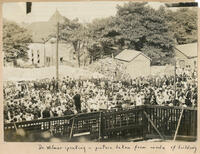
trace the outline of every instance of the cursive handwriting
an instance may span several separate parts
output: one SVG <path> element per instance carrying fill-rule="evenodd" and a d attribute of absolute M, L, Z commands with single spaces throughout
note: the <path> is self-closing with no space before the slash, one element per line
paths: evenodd
<path fill-rule="evenodd" d="M 98 152 L 108 151 L 110 152 L 118 150 L 119 151 L 127 150 L 132 151 L 130 150 L 137 152 L 142 152 L 146 150 L 155 151 L 159 151 L 157 150 L 176 153 L 180 152 L 180 153 L 184 151 L 184 152 L 191 153 L 197 153 L 197 147 L 193 145 L 186 144 L 182 145 L 181 144 L 177 145 L 165 145 L 159 144 L 161 145 L 154 144 L 148 145 L 142 144 L 144 145 L 132 143 L 134 144 L 131 145 L 123 144 L 116 143 L 118 144 L 110 144 L 100 143 L 94 146 L 84 145 L 85 144 L 80 145 L 76 144 L 68 145 L 63 145 L 63 143 L 61 144 L 49 144 L 45 145 L 41 144 L 38 144 L 38 150 L 54 150 L 58 151 L 60 150 L 64 150 L 69 153 L 75 151 L 79 152 L 83 152 L 85 153 L 89 151 Z"/>

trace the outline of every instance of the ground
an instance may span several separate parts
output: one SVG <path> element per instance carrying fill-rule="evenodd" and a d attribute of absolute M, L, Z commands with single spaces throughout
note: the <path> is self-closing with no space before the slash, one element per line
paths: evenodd
<path fill-rule="evenodd" d="M 56 73 L 55 65 L 51 67 L 35 68 L 21 68 L 5 67 L 3 70 L 3 81 L 10 81 L 29 80 L 34 80 L 39 79 L 50 78 L 55 77 Z M 63 76 L 69 76 L 75 78 L 82 78 L 95 77 L 99 77 L 97 76 L 103 77 L 103 75 L 99 74 L 100 73 L 90 71 L 82 68 L 78 68 L 62 65 L 59 68 L 59 75 L 62 79 Z M 174 73 L 173 68 L 173 66 L 152 66 L 151 69 L 151 74 L 154 75 L 162 75 L 167 74 L 169 75 Z"/>
<path fill-rule="evenodd" d="M 55 65 L 54 67 L 52 66 L 53 67 L 35 68 L 21 68 L 5 67 L 3 70 L 3 81 L 11 81 L 28 80 L 34 80 L 39 79 L 50 78 L 55 77 L 56 73 Z M 64 77 L 65 76 L 69 76 L 75 78 L 81 78 L 92 77 L 101 76 L 102 78 L 102 75 L 97 73 L 91 72 L 87 70 L 79 68 L 75 68 L 73 67 L 61 65 L 59 68 L 59 74 L 60 78 Z"/>

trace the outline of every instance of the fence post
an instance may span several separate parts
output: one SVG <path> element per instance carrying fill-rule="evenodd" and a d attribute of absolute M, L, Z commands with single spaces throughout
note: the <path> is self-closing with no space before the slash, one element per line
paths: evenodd
<path fill-rule="evenodd" d="M 158 133 L 162 140 L 164 140 L 164 138 L 157 128 L 156 127 L 153 122 L 149 117 L 147 113 L 144 111 L 144 113 L 146 117 L 156 131 Z"/>
<path fill-rule="evenodd" d="M 191 126 L 189 135 L 194 136 L 198 135 L 196 134 L 197 132 L 197 111 L 193 110 L 189 111 L 191 112 Z"/>
<path fill-rule="evenodd" d="M 99 135 L 98 133 L 99 137 L 98 135 L 98 141 L 101 141 L 102 137 L 102 112 L 100 110 L 99 115 Z"/>
<path fill-rule="evenodd" d="M 75 117 L 75 115 L 73 118 L 72 125 L 70 133 L 70 135 L 69 139 L 71 140 L 73 132 L 74 125 Z"/>
<path fill-rule="evenodd" d="M 143 127 L 143 139 L 145 139 L 148 132 L 148 121 L 146 117 L 145 116 L 144 112 L 147 112 L 148 113 L 147 109 L 149 108 L 145 105 L 143 107 L 142 113 L 143 117 L 142 115 L 143 121 L 142 119 L 143 125 L 142 123 Z"/>
<path fill-rule="evenodd" d="M 176 138 L 179 128 L 182 117 L 184 110 L 184 108 L 182 108 L 182 109 L 178 122 L 177 126 L 173 140 L 174 142 L 176 139 Z"/>

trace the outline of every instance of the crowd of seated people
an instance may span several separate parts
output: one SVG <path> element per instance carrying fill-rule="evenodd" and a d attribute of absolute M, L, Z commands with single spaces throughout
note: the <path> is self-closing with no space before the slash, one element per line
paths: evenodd
<path fill-rule="evenodd" d="M 105 79 L 95 79 L 81 80 L 73 79 L 69 77 L 65 77 L 57 82 L 55 79 L 47 79 L 31 81 L 11 82 L 5 82 L 3 90 L 4 94 L 4 119 L 5 123 L 27 121 L 44 118 L 61 116 L 80 113 L 78 112 L 86 113 L 90 112 L 101 111 L 124 110 L 147 104 L 151 105 L 170 106 L 193 107 L 197 107 L 197 78 L 188 76 L 184 74 L 182 75 L 177 75 L 176 79 L 172 76 L 155 77 L 151 76 L 147 77 L 141 77 L 124 81 L 120 81 Z"/>

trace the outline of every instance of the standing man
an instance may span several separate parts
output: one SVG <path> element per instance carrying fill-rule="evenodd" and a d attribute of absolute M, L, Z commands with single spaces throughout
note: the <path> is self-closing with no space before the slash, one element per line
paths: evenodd
<path fill-rule="evenodd" d="M 81 98 L 80 94 L 76 91 L 74 97 L 73 98 L 77 112 L 80 113 L 81 111 Z"/>

